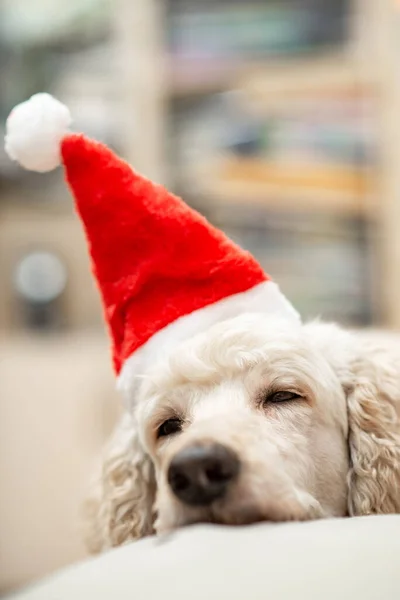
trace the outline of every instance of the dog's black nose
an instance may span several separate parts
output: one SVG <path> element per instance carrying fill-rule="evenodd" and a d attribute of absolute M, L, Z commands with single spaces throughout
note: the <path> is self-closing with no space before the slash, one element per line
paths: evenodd
<path fill-rule="evenodd" d="M 238 474 L 240 466 L 239 460 L 233 451 L 219 444 L 211 445 L 194 445 L 179 452 L 172 460 L 168 470 L 168 482 L 175 495 L 184 503 L 193 506 L 203 506 L 208 505 L 225 494 L 230 484 Z"/>

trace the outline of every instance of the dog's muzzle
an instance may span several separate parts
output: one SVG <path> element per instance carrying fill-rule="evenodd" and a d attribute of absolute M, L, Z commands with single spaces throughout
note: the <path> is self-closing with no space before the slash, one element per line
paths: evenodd
<path fill-rule="evenodd" d="M 234 452 L 221 444 L 209 444 L 207 445 L 193 445 L 182 450 L 175 455 L 170 464 L 168 471 L 168 482 L 175 496 L 183 503 L 193 506 L 206 506 L 225 495 L 240 471 L 240 461 Z"/>

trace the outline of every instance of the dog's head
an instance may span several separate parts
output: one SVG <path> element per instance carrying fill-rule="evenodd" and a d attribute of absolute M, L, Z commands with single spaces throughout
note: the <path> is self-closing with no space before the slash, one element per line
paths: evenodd
<path fill-rule="evenodd" d="M 122 426 L 125 432 L 118 431 L 103 472 L 102 538 L 113 544 L 153 531 L 164 532 L 186 524 L 202 521 L 232 524 L 241 524 L 264 520 L 280 521 L 400 510 L 399 486 L 400 448 L 394 404 L 398 396 L 399 372 L 380 362 L 380 353 L 373 348 L 369 351 L 354 337 L 333 326 L 319 323 L 294 326 L 276 318 L 256 315 L 245 315 L 216 326 L 180 346 L 167 360 L 150 371 L 142 383 L 133 414 L 125 416 Z"/>

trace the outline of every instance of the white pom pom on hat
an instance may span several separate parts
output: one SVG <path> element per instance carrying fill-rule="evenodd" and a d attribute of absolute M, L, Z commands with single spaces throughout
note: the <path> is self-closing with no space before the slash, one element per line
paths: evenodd
<path fill-rule="evenodd" d="M 53 170 L 61 164 L 60 142 L 67 133 L 72 120 L 69 110 L 65 105 L 47 93 L 40 93 L 34 95 L 28 100 L 16 106 L 9 115 L 6 124 L 5 149 L 10 158 L 16 161 L 26 169 L 39 172 L 45 172 Z"/>

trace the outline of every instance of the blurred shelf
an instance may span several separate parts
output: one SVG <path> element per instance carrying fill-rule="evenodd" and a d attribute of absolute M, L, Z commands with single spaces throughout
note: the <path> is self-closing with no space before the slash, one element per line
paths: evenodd
<path fill-rule="evenodd" d="M 237 77 L 238 73 L 243 67 L 231 61 L 208 61 L 207 63 L 194 61 L 178 61 L 171 57 L 167 64 L 168 74 L 168 79 L 167 93 L 170 97 L 178 99 L 190 96 L 213 94 L 225 90 L 230 87 Z"/>
<path fill-rule="evenodd" d="M 334 214 L 344 216 L 368 216 L 372 214 L 369 204 L 365 204 L 362 198 L 351 198 L 339 194 L 315 192 L 296 192 L 285 190 L 272 186 L 261 189 L 248 189 L 246 185 L 240 186 L 236 185 L 231 187 L 227 185 L 213 188 L 206 196 L 214 198 L 214 202 L 231 206 L 238 205 L 250 207 L 256 205 L 277 209 L 286 212 L 295 211 L 299 213 L 323 212 L 327 214 Z"/>
<path fill-rule="evenodd" d="M 365 199 L 372 197 L 375 189 L 377 176 L 374 170 L 365 168 L 355 168 L 339 165 L 300 165 L 274 164 L 268 161 L 254 158 L 248 159 L 231 157 L 221 159 L 217 165 L 202 168 L 195 179 L 208 182 L 201 192 L 223 203 L 243 203 L 250 202 L 263 205 L 279 207 L 283 210 L 315 210 L 349 214 L 369 214 L 373 204 Z"/>
<path fill-rule="evenodd" d="M 271 95 L 284 95 L 287 100 L 287 94 L 322 91 L 327 95 L 338 89 L 359 84 L 361 76 L 350 53 L 347 48 L 341 51 L 331 51 L 320 54 L 310 54 L 297 58 L 281 57 L 276 59 L 242 60 L 218 60 L 198 61 L 169 59 L 169 85 L 167 90 L 170 96 L 176 98 L 213 93 L 228 89 L 243 89 L 257 97 L 261 97 L 263 101 Z M 368 77 L 364 77 L 363 84 L 373 84 Z"/>
<path fill-rule="evenodd" d="M 316 57 L 312 60 L 296 60 L 272 63 L 260 66 L 254 65 L 249 67 L 238 80 L 238 86 L 243 89 L 255 101 L 260 100 L 264 110 L 268 110 L 282 100 L 286 102 L 309 93 L 322 99 L 345 93 L 355 96 L 376 89 L 376 82 L 371 74 L 366 74 L 357 68 L 357 64 L 347 51 L 324 56 Z"/>

